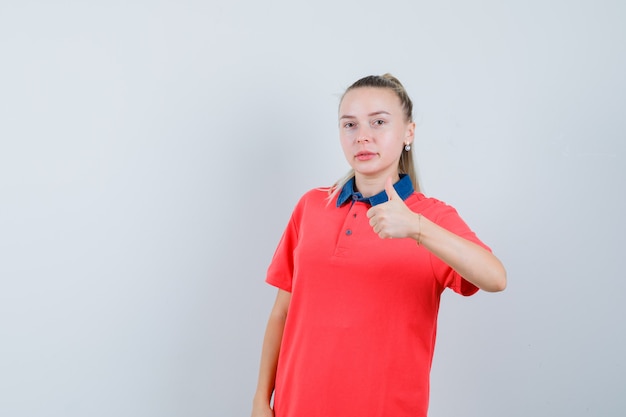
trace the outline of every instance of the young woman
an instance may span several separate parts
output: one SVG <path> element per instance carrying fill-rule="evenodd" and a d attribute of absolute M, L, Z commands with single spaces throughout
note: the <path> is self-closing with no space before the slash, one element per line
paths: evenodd
<path fill-rule="evenodd" d="M 426 417 L 428 408 L 429 378 L 435 340 L 440 295 L 446 287 L 463 295 L 470 295 L 481 289 L 494 292 L 506 287 L 506 273 L 502 264 L 468 227 L 453 208 L 419 192 L 411 150 L 415 132 L 411 101 L 401 83 L 390 74 L 362 78 L 347 89 L 340 102 L 339 113 L 340 142 L 352 171 L 329 189 L 314 189 L 305 194 L 297 204 L 269 267 L 266 281 L 279 289 L 268 323 L 263 344 L 258 386 L 253 402 L 252 417 L 403 417 Z"/>

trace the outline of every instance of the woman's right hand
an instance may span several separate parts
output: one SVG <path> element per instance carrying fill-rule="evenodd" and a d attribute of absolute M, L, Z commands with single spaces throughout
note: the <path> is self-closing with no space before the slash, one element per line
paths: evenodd
<path fill-rule="evenodd" d="M 265 406 L 253 406 L 251 417 L 274 417 L 274 413 L 272 409 L 267 405 Z"/>

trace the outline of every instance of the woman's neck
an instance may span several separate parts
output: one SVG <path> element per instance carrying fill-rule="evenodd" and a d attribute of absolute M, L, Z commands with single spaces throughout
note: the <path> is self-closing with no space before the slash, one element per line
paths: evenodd
<path fill-rule="evenodd" d="M 355 186 L 358 192 L 360 192 L 365 198 L 369 198 L 379 193 L 385 189 L 385 184 L 387 177 L 369 177 L 361 175 L 357 173 L 355 175 Z M 396 173 L 391 175 L 392 177 L 392 183 L 395 184 L 399 179 L 399 175 L 396 171 Z"/>

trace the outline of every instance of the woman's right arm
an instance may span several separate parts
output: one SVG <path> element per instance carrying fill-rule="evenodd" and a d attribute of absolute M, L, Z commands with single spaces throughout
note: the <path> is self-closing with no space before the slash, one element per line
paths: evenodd
<path fill-rule="evenodd" d="M 274 413 L 270 405 L 271 397 L 274 390 L 276 372 L 280 348 L 283 332 L 291 297 L 291 293 L 279 289 L 277 296 L 268 321 L 263 343 L 257 389 L 253 400 L 252 417 L 273 417 Z"/>

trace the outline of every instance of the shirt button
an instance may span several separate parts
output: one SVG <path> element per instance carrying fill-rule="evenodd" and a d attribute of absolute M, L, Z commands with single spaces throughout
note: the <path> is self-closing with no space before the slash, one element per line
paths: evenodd
<path fill-rule="evenodd" d="M 355 194 L 353 194 L 352 197 L 353 200 L 358 200 L 359 197 Z"/>
<path fill-rule="evenodd" d="M 347 229 L 345 233 L 347 236 L 350 236 L 352 233 L 351 229 Z"/>

